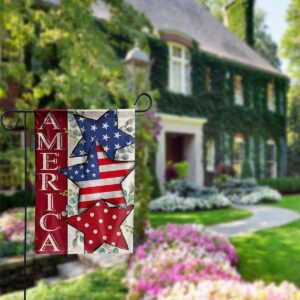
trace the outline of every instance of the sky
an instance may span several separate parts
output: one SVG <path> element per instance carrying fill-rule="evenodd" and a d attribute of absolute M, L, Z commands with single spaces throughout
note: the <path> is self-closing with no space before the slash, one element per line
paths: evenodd
<path fill-rule="evenodd" d="M 262 8 L 266 13 L 266 22 L 269 28 L 269 32 L 270 32 L 273 38 L 277 43 L 279 45 L 281 41 L 283 34 L 287 28 L 287 24 L 285 19 L 288 6 L 290 2 L 290 0 L 256 0 L 256 7 Z M 286 70 L 286 66 L 287 62 L 283 60 L 283 64 L 282 66 L 283 70 Z"/>

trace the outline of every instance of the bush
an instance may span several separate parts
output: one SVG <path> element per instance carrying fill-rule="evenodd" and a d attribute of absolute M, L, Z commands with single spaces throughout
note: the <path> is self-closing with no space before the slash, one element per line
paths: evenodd
<path fill-rule="evenodd" d="M 263 201 L 274 202 L 279 202 L 282 198 L 281 194 L 277 191 L 268 187 L 257 187 L 249 193 L 244 195 L 239 195 L 241 196 L 234 195 L 230 198 L 232 202 L 239 204 L 255 204 L 259 203 Z"/>
<path fill-rule="evenodd" d="M 294 193 L 299 193 L 300 191 L 300 177 L 282 177 L 280 178 L 271 178 L 259 179 L 258 182 L 259 185 L 265 185 L 277 190 L 281 193 L 283 194 Z"/>
<path fill-rule="evenodd" d="M 190 165 L 188 161 L 183 161 L 181 162 L 175 163 L 174 166 L 177 171 L 178 175 L 178 179 L 185 179 L 189 177 L 190 171 Z"/>
<path fill-rule="evenodd" d="M 221 194 L 215 194 L 204 197 L 188 197 L 184 198 L 176 194 L 169 193 L 150 202 L 149 206 L 151 211 L 163 211 L 167 212 L 174 211 L 182 211 L 203 210 L 207 210 L 215 208 L 220 208 L 229 207 L 231 204 L 228 198 Z"/>
<path fill-rule="evenodd" d="M 213 187 L 201 187 L 192 182 L 192 181 L 186 179 L 184 180 L 173 180 L 167 185 L 167 189 L 172 192 L 177 194 L 182 197 L 203 197 L 219 193 L 217 189 Z"/>
<path fill-rule="evenodd" d="M 0 217 L 0 257 L 4 257 L 8 256 L 19 255 L 23 253 L 24 227 L 24 212 L 23 208 L 16 208 L 7 211 L 1 214 Z M 28 213 L 27 228 L 27 242 L 28 250 L 33 250 L 34 230 L 34 208 L 29 206 L 27 213 Z"/>
<path fill-rule="evenodd" d="M 244 179 L 249 178 L 253 178 L 254 176 L 254 175 L 251 164 L 249 160 L 244 160 L 243 164 L 242 165 L 241 178 Z"/>
<path fill-rule="evenodd" d="M 6 210 L 18 207 L 24 207 L 24 199 L 25 195 L 24 191 L 18 191 L 11 195 L 0 194 L 0 212 L 6 211 Z M 32 194 L 28 193 L 27 196 L 27 200 L 28 206 L 33 206 L 34 204 L 34 198 Z"/>

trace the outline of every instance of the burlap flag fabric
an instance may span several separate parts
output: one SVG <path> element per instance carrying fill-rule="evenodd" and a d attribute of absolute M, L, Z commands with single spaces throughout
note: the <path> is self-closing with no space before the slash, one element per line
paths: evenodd
<path fill-rule="evenodd" d="M 135 111 L 130 109 L 114 110 L 35 110 L 36 197 L 35 232 L 35 253 L 40 254 L 130 253 L 133 249 L 134 176 L 135 156 Z"/>

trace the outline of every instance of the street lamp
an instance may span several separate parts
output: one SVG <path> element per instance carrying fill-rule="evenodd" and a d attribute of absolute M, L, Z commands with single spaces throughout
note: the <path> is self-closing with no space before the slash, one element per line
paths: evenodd
<path fill-rule="evenodd" d="M 141 50 L 139 44 L 138 40 L 135 40 L 134 48 L 129 51 L 126 55 L 125 59 L 123 63 L 127 81 L 130 89 L 136 93 L 140 92 L 149 88 L 149 79 L 152 63 L 150 59 L 148 54 Z"/>

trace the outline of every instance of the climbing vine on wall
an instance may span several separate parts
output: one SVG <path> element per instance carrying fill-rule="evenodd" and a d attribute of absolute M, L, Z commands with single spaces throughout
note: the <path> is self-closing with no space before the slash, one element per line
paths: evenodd
<path fill-rule="evenodd" d="M 262 137 L 265 141 L 270 138 L 274 139 L 279 147 L 280 145 L 280 138 L 285 136 L 285 114 L 286 92 L 288 85 L 288 79 L 282 76 L 273 75 L 241 64 L 230 61 L 211 55 L 200 50 L 198 44 L 194 41 L 191 50 L 191 61 L 192 69 L 191 73 L 192 83 L 192 95 L 184 95 L 170 92 L 167 88 L 168 76 L 168 48 L 166 42 L 157 38 L 150 38 L 149 41 L 151 53 L 155 63 L 151 73 L 152 85 L 160 91 L 160 98 L 157 102 L 159 110 L 166 113 L 196 117 L 203 117 L 208 120 L 204 128 L 204 132 L 206 139 L 210 138 L 214 139 L 217 143 L 222 143 L 224 133 L 228 134 L 230 138 L 230 143 L 232 146 L 233 136 L 237 133 L 242 133 L 246 138 L 253 137 L 255 141 Z M 240 75 L 243 79 L 244 106 L 234 105 L 234 75 Z M 276 101 L 276 113 L 269 111 L 267 105 L 267 84 L 273 82 L 275 87 Z M 206 91 L 205 86 L 205 74 L 208 67 L 211 73 L 211 87 L 210 91 Z M 219 146 L 223 151 L 219 151 L 217 160 L 223 161 L 226 154 Z M 229 147 L 229 151 L 232 152 L 232 147 Z M 248 148 L 245 153 L 249 153 Z M 245 143 L 247 147 L 249 143 Z"/>

